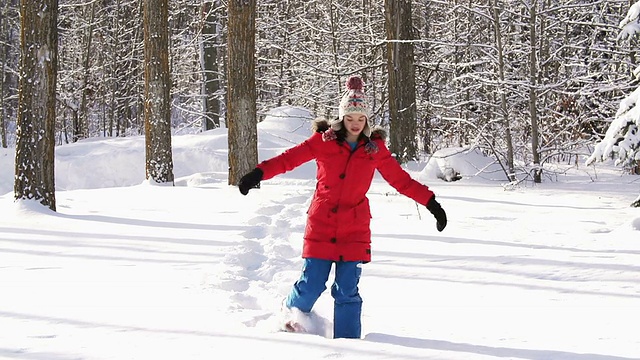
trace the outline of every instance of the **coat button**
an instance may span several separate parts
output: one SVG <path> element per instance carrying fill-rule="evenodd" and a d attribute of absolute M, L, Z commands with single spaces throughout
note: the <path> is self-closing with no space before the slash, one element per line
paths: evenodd
<path fill-rule="evenodd" d="M 335 207 L 331 209 L 331 212 L 336 213 L 337 213 L 338 210 L 337 207 Z"/>
<path fill-rule="evenodd" d="M 336 241 L 337 241 L 335 237 L 333 238 L 331 238 L 330 242 L 332 243 L 336 243 Z"/>
<path fill-rule="evenodd" d="M 342 179 L 346 178 L 345 177 L 345 174 L 343 173 L 341 174 L 340 174 L 339 178 Z"/>

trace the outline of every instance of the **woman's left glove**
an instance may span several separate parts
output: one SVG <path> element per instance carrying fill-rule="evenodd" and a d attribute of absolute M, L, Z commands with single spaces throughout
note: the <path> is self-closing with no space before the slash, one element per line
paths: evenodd
<path fill-rule="evenodd" d="M 435 199 L 435 194 L 428 202 L 426 205 L 427 209 L 431 212 L 437 221 L 437 229 L 440 233 L 446 227 L 447 223 L 447 218 L 446 214 L 444 210 L 441 206 Z"/>
<path fill-rule="evenodd" d="M 247 195 L 250 189 L 255 187 L 259 184 L 262 179 L 264 174 L 262 170 L 258 168 L 254 168 L 253 170 L 242 177 L 239 182 L 238 185 L 240 191 L 243 195 Z"/>

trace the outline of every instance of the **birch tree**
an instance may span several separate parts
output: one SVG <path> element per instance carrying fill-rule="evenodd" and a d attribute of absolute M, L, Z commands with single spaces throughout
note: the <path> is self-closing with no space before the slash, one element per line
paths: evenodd
<path fill-rule="evenodd" d="M 143 20 L 144 34 L 145 88 L 145 101 L 144 105 L 145 129 L 146 178 L 157 183 L 169 183 L 173 184 L 174 180 L 171 141 L 171 101 L 170 94 L 171 84 L 169 68 L 168 4 L 168 0 L 144 0 L 144 16 Z"/>
<path fill-rule="evenodd" d="M 58 4 L 57 0 L 21 0 L 20 5 L 21 25 L 19 99 L 18 111 L 14 193 L 16 200 L 34 199 L 54 211 L 56 210 L 54 166 L 55 106 L 57 66 L 57 32 Z"/>

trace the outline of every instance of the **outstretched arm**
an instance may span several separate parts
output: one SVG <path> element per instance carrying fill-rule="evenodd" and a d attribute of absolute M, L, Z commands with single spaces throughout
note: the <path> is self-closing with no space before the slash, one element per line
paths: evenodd
<path fill-rule="evenodd" d="M 315 144 L 319 139 L 321 142 L 321 134 L 317 133 L 312 136 L 312 137 L 274 157 L 266 160 L 257 165 L 258 169 L 262 170 L 263 174 L 262 180 L 266 180 L 278 175 L 294 169 L 299 166 L 315 158 L 315 152 L 314 150 Z"/>
<path fill-rule="evenodd" d="M 390 151 L 383 145 L 379 144 L 379 151 L 378 170 L 386 181 L 399 192 L 404 195 L 423 205 L 425 205 L 435 218 L 437 222 L 436 226 L 438 231 L 442 231 L 446 227 L 447 221 L 446 213 L 439 203 L 435 199 L 435 194 L 426 186 L 413 179 L 399 164 L 391 155 Z"/>
<path fill-rule="evenodd" d="M 257 165 L 255 169 L 243 176 L 238 183 L 239 190 L 243 195 L 247 195 L 250 189 L 257 187 L 262 180 L 270 179 L 277 175 L 291 170 L 304 163 L 309 161 L 315 157 L 315 153 L 314 149 L 316 141 L 322 141 L 319 134 L 314 134 L 313 136 L 302 143 L 287 150 L 281 154 L 270 159 L 264 161 Z"/>
<path fill-rule="evenodd" d="M 423 205 L 426 205 L 430 199 L 435 195 L 427 186 L 422 184 L 415 180 L 405 171 L 391 154 L 389 150 L 383 144 L 378 144 L 379 148 L 377 169 L 385 180 L 400 193 L 410 198 Z"/>

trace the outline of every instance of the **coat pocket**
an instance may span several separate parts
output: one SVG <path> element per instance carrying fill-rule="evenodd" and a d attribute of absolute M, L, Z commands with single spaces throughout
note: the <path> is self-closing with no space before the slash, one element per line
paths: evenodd
<path fill-rule="evenodd" d="M 368 198 L 364 198 L 361 202 L 356 205 L 354 209 L 354 223 L 368 226 L 370 224 L 371 216 L 370 208 Z"/>
<path fill-rule="evenodd" d="M 335 214 L 331 212 L 331 207 L 325 202 L 312 201 L 311 205 L 307 211 L 307 223 L 309 223 L 316 228 L 322 226 L 327 226 L 333 224 L 335 221 Z"/>

